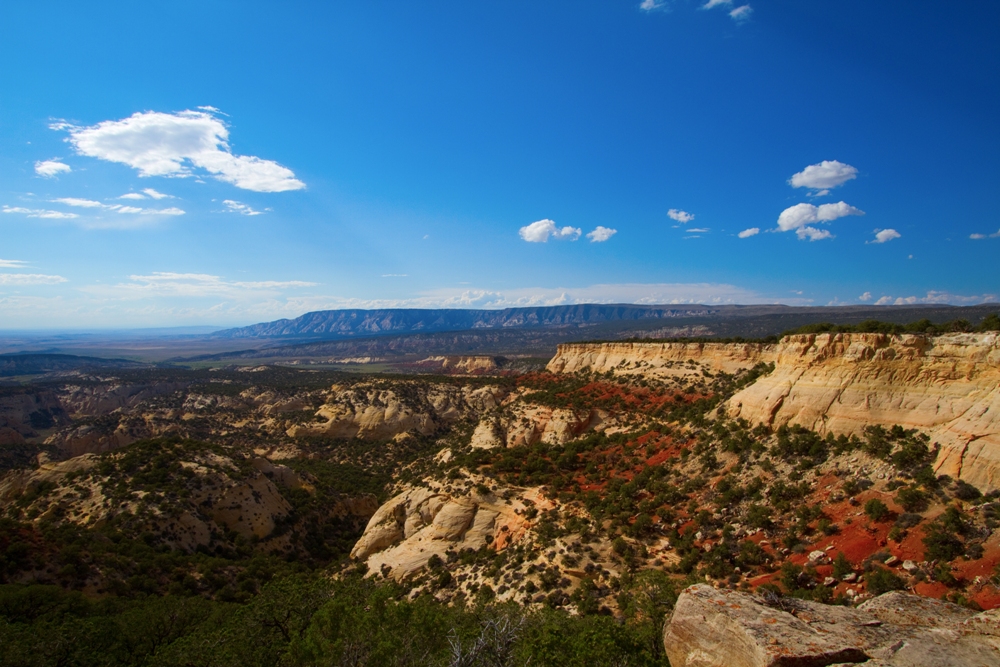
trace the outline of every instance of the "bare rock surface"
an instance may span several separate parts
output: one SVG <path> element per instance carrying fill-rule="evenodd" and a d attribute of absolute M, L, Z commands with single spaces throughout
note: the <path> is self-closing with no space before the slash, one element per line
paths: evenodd
<path fill-rule="evenodd" d="M 425 568 L 433 555 L 445 559 L 448 553 L 488 546 L 498 549 L 523 535 L 529 523 L 522 515 L 527 501 L 534 505 L 543 501 L 537 489 L 522 490 L 521 496 L 505 499 L 493 493 L 483 494 L 475 491 L 453 492 L 425 479 L 426 484 L 409 488 L 383 504 L 371 518 L 365 531 L 352 550 L 351 557 L 366 562 L 371 573 L 382 572 L 398 581 L 407 579 Z"/>
<path fill-rule="evenodd" d="M 317 412 L 315 423 L 296 425 L 289 429 L 288 435 L 294 437 L 322 436 L 340 438 L 382 439 L 409 432 L 431 435 L 443 426 L 497 407 L 506 395 L 506 390 L 490 385 L 480 387 L 412 382 L 376 382 L 360 383 L 346 388 L 334 387 L 328 400 Z"/>
<path fill-rule="evenodd" d="M 919 667 L 985 667 L 1000 666 L 1000 650 L 997 645 L 998 616 L 991 612 L 977 613 L 953 604 L 899 592 L 885 594 L 854 608 L 836 606 L 785 598 L 768 605 L 761 597 L 697 584 L 683 591 L 664 630 L 664 647 L 673 667 L 820 667 L 853 664 Z"/>

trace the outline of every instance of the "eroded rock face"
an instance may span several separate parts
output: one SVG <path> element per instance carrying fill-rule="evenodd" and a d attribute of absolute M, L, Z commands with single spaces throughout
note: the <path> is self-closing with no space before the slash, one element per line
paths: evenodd
<path fill-rule="evenodd" d="M 498 550 L 523 535 L 528 526 L 527 520 L 521 515 L 525 508 L 524 500 L 542 502 L 538 490 L 527 490 L 522 497 L 506 501 L 491 493 L 484 495 L 475 492 L 453 494 L 436 485 L 410 488 L 383 504 L 372 517 L 364 533 L 351 552 L 351 557 L 367 562 L 370 573 L 381 572 L 398 581 L 404 580 L 425 568 L 433 555 L 446 560 L 448 551 L 458 552 L 466 548 L 476 550 L 486 545 Z"/>
<path fill-rule="evenodd" d="M 992 612 L 977 613 L 949 603 L 899 592 L 887 593 L 854 609 L 790 599 L 781 600 L 784 609 L 764 604 L 761 597 L 696 584 L 682 592 L 664 630 L 664 647 L 673 667 L 780 667 L 855 664 L 918 667 L 990 667 L 1000 665 L 1000 648 L 996 645 L 1000 627 L 997 615 Z"/>
<path fill-rule="evenodd" d="M 287 433 L 293 437 L 324 436 L 338 438 L 388 439 L 405 432 L 415 432 L 429 436 L 444 426 L 462 418 L 478 414 L 497 407 L 506 395 L 506 390 L 496 386 L 477 387 L 413 382 L 372 382 L 360 383 L 348 388 L 335 388 L 327 403 L 318 410 L 316 423 L 295 425 Z"/>
<path fill-rule="evenodd" d="M 696 372 L 693 367 L 729 372 L 750 368 L 760 362 L 773 363 L 776 369 L 734 395 L 723 408 L 728 416 L 775 427 L 793 422 L 824 434 L 861 434 L 865 426 L 876 424 L 921 429 L 942 447 L 936 465 L 939 474 L 948 474 L 987 490 L 1000 488 L 1000 336 L 996 333 L 950 334 L 937 337 L 856 333 L 785 336 L 778 344 L 644 343 L 565 344 L 547 368 L 553 372 L 595 371 L 661 377 L 679 377 Z"/>
<path fill-rule="evenodd" d="M 936 337 L 872 334 L 831 334 L 787 336 L 778 344 L 774 372 L 736 394 L 727 405 L 728 416 L 775 426 L 794 422 L 821 433 L 858 434 L 869 424 L 898 425 L 923 430 L 942 447 L 936 465 L 938 471 L 966 481 L 986 490 L 1000 487 L 1000 340 L 996 333 L 977 334 L 952 334 Z"/>
<path fill-rule="evenodd" d="M 559 345 L 556 356 L 548 363 L 547 370 L 554 373 L 570 373 L 586 370 L 601 373 L 612 371 L 621 374 L 631 374 L 655 377 L 682 377 L 699 374 L 704 366 L 714 372 L 734 373 L 740 370 L 751 368 L 761 362 L 773 362 L 776 346 L 759 344 L 668 343 L 573 343 Z M 685 363 L 693 360 L 699 364 L 698 368 L 692 368 Z"/>

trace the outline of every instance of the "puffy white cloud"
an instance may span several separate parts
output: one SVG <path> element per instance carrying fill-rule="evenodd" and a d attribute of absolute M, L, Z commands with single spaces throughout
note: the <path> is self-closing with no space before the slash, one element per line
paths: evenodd
<path fill-rule="evenodd" d="M 779 216 L 777 230 L 784 232 L 795 230 L 799 239 L 807 239 L 814 241 L 829 238 L 833 236 L 828 230 L 820 230 L 808 225 L 816 223 L 829 222 L 842 217 L 857 215 L 864 215 L 864 212 L 842 201 L 837 203 L 825 204 L 818 206 L 806 203 L 797 204 L 784 210 Z"/>
<path fill-rule="evenodd" d="M 246 204 L 232 200 L 224 200 L 223 204 L 227 206 L 232 212 L 237 212 L 243 215 L 252 216 L 260 215 L 264 211 L 259 211 Z"/>
<path fill-rule="evenodd" d="M 220 180 L 244 189 L 263 192 L 277 192 L 302 189 L 305 185 L 291 170 L 273 161 L 251 156 L 233 155 L 228 144 L 229 131 L 225 123 L 210 112 L 186 110 L 176 113 L 140 112 L 121 120 L 108 120 L 86 128 L 60 123 L 52 124 L 52 129 L 69 131 L 69 141 L 80 154 L 126 165 L 138 170 L 141 176 L 162 176 L 183 177 L 192 175 L 194 169 L 203 169 Z"/>
<path fill-rule="evenodd" d="M 146 199 L 146 196 L 140 193 L 131 192 L 120 196 L 119 199 L 136 200 L 142 200 Z"/>
<path fill-rule="evenodd" d="M 74 219 L 80 217 L 75 213 L 70 213 L 58 211 L 42 209 L 32 209 L 21 207 L 10 207 L 5 205 L 2 210 L 5 214 L 21 214 L 30 218 L 53 219 Z"/>
<path fill-rule="evenodd" d="M 667 213 L 668 217 L 682 224 L 685 224 L 695 219 L 695 215 L 682 210 L 672 208 Z"/>
<path fill-rule="evenodd" d="M 831 238 L 833 238 L 833 234 L 827 229 L 819 229 L 808 226 L 795 229 L 798 239 L 803 240 L 816 241 Z"/>
<path fill-rule="evenodd" d="M 870 301 L 873 297 L 870 291 L 866 291 L 861 295 L 858 298 L 859 301 L 866 302 Z"/>
<path fill-rule="evenodd" d="M 102 203 L 92 200 L 77 198 L 58 198 L 51 201 L 54 203 L 59 203 L 70 206 L 85 208 L 101 208 L 105 206 Z"/>
<path fill-rule="evenodd" d="M 900 233 L 893 229 L 884 229 L 880 230 L 875 230 L 875 239 L 868 243 L 881 244 L 901 237 Z"/>
<path fill-rule="evenodd" d="M 538 243 L 542 243 L 546 242 L 551 238 L 558 240 L 568 240 L 575 241 L 583 234 L 581 229 L 568 226 L 560 228 L 551 220 L 547 219 L 542 219 L 520 228 L 519 233 L 520 237 L 527 242 Z"/>
<path fill-rule="evenodd" d="M 827 195 L 830 189 L 838 187 L 857 177 L 858 170 L 853 166 L 834 160 L 830 161 L 826 160 L 817 164 L 809 165 L 802 171 L 795 174 L 787 181 L 795 188 L 807 188 L 818 191 L 813 196 Z"/>
<path fill-rule="evenodd" d="M 159 200 L 166 198 L 172 198 L 171 195 L 164 194 L 159 192 L 152 188 L 145 188 L 143 191 L 146 195 L 153 199 Z"/>
<path fill-rule="evenodd" d="M 642 0 L 641 4 L 639 5 L 640 9 L 647 11 L 651 11 L 657 9 L 663 8 L 666 4 L 665 0 Z"/>
<path fill-rule="evenodd" d="M 32 274 L 20 274 L 0 273 L 0 285 L 30 285 L 53 284 L 63 283 L 68 281 L 64 277 L 56 275 Z"/>
<path fill-rule="evenodd" d="M 969 238 L 975 240 L 980 240 L 988 238 L 996 238 L 1000 237 L 1000 229 L 997 232 L 989 234 L 976 233 L 970 234 Z"/>
<path fill-rule="evenodd" d="M 592 242 L 604 242 L 608 240 L 617 233 L 616 229 L 604 227 L 605 226 L 597 226 L 594 230 L 586 235 Z"/>
<path fill-rule="evenodd" d="M 743 230 L 736 235 L 742 239 L 751 237 L 759 234 L 760 230 L 758 227 L 754 227 Z"/>
<path fill-rule="evenodd" d="M 739 23 L 749 20 L 753 10 L 751 6 L 749 4 L 743 5 L 734 9 L 729 12 L 729 16 L 735 21 Z"/>
<path fill-rule="evenodd" d="M 700 8 L 705 10 L 710 9 L 717 7 L 722 6 L 728 7 L 732 5 L 732 0 L 709 0 Z"/>
<path fill-rule="evenodd" d="M 63 163 L 57 160 L 47 160 L 45 161 L 36 161 L 35 166 L 35 173 L 43 177 L 50 178 L 55 177 L 62 173 L 68 173 L 72 171 L 70 166 Z"/>

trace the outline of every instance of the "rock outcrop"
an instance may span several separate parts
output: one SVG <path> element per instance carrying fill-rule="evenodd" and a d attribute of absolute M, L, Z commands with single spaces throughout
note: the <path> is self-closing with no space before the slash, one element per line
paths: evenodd
<path fill-rule="evenodd" d="M 595 371 L 661 377 L 700 373 L 702 369 L 729 372 L 750 368 L 760 362 L 774 363 L 775 369 L 738 393 L 722 408 L 728 416 L 775 427 L 792 422 L 823 433 L 860 434 L 868 424 L 895 425 L 923 430 L 941 447 L 936 465 L 938 472 L 967 481 L 984 490 L 1000 488 L 1000 337 L 997 333 L 949 334 L 938 337 L 857 333 L 789 335 L 776 344 L 644 343 L 563 344 L 547 368 L 552 372 Z"/>
<path fill-rule="evenodd" d="M 738 344 L 665 342 L 633 343 L 572 343 L 559 345 L 556 354 L 547 366 L 547 370 L 554 373 L 571 373 L 585 370 L 598 373 L 611 371 L 617 374 L 632 374 L 650 377 L 681 377 L 698 374 L 705 368 L 713 372 L 724 372 L 731 373 L 752 367 L 761 362 L 767 363 L 774 360 L 777 346 L 752 343 Z"/>
<path fill-rule="evenodd" d="M 388 439 L 405 432 L 414 432 L 429 436 L 444 426 L 466 417 L 475 416 L 498 406 L 506 395 L 507 391 L 497 386 L 474 387 L 448 384 L 431 384 L 416 382 L 376 382 L 358 383 L 350 387 L 335 387 L 327 403 L 319 408 L 316 415 L 318 422 L 295 425 L 288 430 L 288 435 L 295 437 L 322 436 L 338 438 Z"/>
<path fill-rule="evenodd" d="M 860 434 L 866 425 L 879 424 L 921 429 L 942 447 L 936 465 L 938 471 L 966 481 L 986 490 L 1000 487 L 1000 336 L 995 333 L 977 334 L 950 334 L 936 337 L 874 334 L 827 334 L 786 336 L 777 346 L 774 371 L 732 397 L 726 409 L 730 417 L 775 426 L 793 422 L 823 433 Z"/>
<path fill-rule="evenodd" d="M 899 592 L 887 593 L 852 609 L 786 598 L 767 605 L 762 598 L 729 590 L 717 590 L 705 585 L 695 585 L 683 591 L 664 630 L 664 647 L 673 667 L 817 667 L 852 664 L 917 667 L 1000 667 L 1000 616 L 994 611 L 978 613 L 953 604 Z"/>
<path fill-rule="evenodd" d="M 372 517 L 364 533 L 351 552 L 351 558 L 366 561 L 370 572 L 380 572 L 398 581 L 405 580 L 426 567 L 432 557 L 447 558 L 448 552 L 458 552 L 467 549 L 477 550 L 484 546 L 498 549 L 520 538 L 528 527 L 528 521 L 521 515 L 526 508 L 525 500 L 545 504 L 537 490 L 528 490 L 516 498 L 505 500 L 494 493 L 452 493 L 436 484 L 409 488 L 382 505 Z"/>

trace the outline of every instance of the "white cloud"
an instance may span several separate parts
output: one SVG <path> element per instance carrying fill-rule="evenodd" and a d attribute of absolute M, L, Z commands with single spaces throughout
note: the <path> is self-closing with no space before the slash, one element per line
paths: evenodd
<path fill-rule="evenodd" d="M 640 9 L 647 11 L 651 11 L 657 9 L 663 8 L 666 4 L 665 0 L 642 0 L 641 4 L 639 5 Z"/>
<path fill-rule="evenodd" d="M 599 225 L 591 232 L 586 235 L 592 242 L 604 242 L 608 240 L 617 233 L 616 229 L 604 227 Z"/>
<path fill-rule="evenodd" d="M 866 302 L 870 301 L 873 297 L 870 291 L 867 291 L 858 297 L 858 300 L 862 302 Z"/>
<path fill-rule="evenodd" d="M 5 205 L 2 210 L 5 214 L 21 214 L 30 218 L 53 219 L 74 219 L 79 217 L 77 214 L 51 210 L 39 209 L 31 209 L 20 207 L 10 207 Z"/>
<path fill-rule="evenodd" d="M 160 176 L 183 177 L 192 175 L 194 169 L 203 169 L 220 180 L 244 189 L 263 192 L 277 192 L 302 189 L 306 185 L 296 178 L 292 171 L 276 162 L 256 157 L 233 155 L 228 144 L 229 131 L 225 123 L 210 112 L 186 110 L 177 113 L 139 112 L 125 119 L 104 121 L 90 127 L 79 127 L 61 123 L 52 124 L 53 129 L 70 131 L 69 141 L 80 154 L 126 165 L 138 170 L 141 176 Z"/>
<path fill-rule="evenodd" d="M 729 12 L 729 16 L 735 21 L 739 23 L 749 20 L 749 19 L 754 9 L 748 4 L 736 8 Z"/>
<path fill-rule="evenodd" d="M 754 227 L 743 230 L 736 235 L 742 239 L 751 237 L 759 234 L 760 230 L 758 227 Z"/>
<path fill-rule="evenodd" d="M 691 221 L 695 218 L 695 215 L 682 210 L 671 208 L 666 215 L 672 219 L 683 224 L 685 224 Z"/>
<path fill-rule="evenodd" d="M 59 203 L 70 206 L 86 208 L 100 208 L 104 206 L 102 203 L 92 200 L 77 198 L 58 198 L 51 201 L 54 203 Z"/>
<path fill-rule="evenodd" d="M 27 265 L 27 262 L 20 260 L 8 260 L 0 259 L 0 268 L 8 269 L 12 268 L 16 269 L 23 268 Z"/>
<path fill-rule="evenodd" d="M 928 304 L 969 305 L 998 302 L 998 296 L 994 294 L 970 295 L 957 295 L 949 292 L 932 290 L 927 292 L 926 296 L 920 297 L 915 296 L 901 297 L 884 296 L 877 300 L 874 305 L 905 305 Z"/>
<path fill-rule="evenodd" d="M 732 5 L 732 0 L 708 0 L 705 4 L 701 6 L 701 9 L 708 10 L 719 6 L 723 6 L 727 7 Z"/>
<path fill-rule="evenodd" d="M 171 195 L 164 194 L 159 192 L 152 188 L 145 188 L 143 191 L 146 195 L 153 199 L 159 200 L 166 198 L 172 198 Z"/>
<path fill-rule="evenodd" d="M 975 240 L 980 240 L 988 238 L 996 238 L 1000 237 L 1000 229 L 997 232 L 989 234 L 976 233 L 970 234 L 969 238 Z"/>
<path fill-rule="evenodd" d="M 797 237 L 801 240 L 817 241 L 830 238 L 833 238 L 833 234 L 827 229 L 819 229 L 808 226 L 795 229 Z"/>
<path fill-rule="evenodd" d="M 263 211 L 259 211 L 246 204 L 232 200 L 224 200 L 223 204 L 227 206 L 231 211 L 239 213 L 243 215 L 252 216 L 263 214 Z"/>
<path fill-rule="evenodd" d="M 146 199 L 146 196 L 140 193 L 130 192 L 132 193 L 127 193 L 118 197 L 119 199 L 136 200 L 142 200 Z"/>
<path fill-rule="evenodd" d="M 36 161 L 35 166 L 35 173 L 43 177 L 50 178 L 58 176 L 61 173 L 68 173 L 72 171 L 70 166 L 63 163 L 57 160 L 47 160 L 45 161 Z"/>
<path fill-rule="evenodd" d="M 28 285 L 55 284 L 67 282 L 67 279 L 57 275 L 31 274 L 18 274 L 0 273 L 0 285 Z"/>
<path fill-rule="evenodd" d="M 520 228 L 519 233 L 520 237 L 527 242 L 538 243 L 542 243 L 546 242 L 551 238 L 558 240 L 568 240 L 575 241 L 583 234 L 581 229 L 568 226 L 560 228 L 551 220 L 547 219 L 542 219 Z"/>
<path fill-rule="evenodd" d="M 808 188 L 816 191 L 812 196 L 820 196 L 828 194 L 830 189 L 838 187 L 857 177 L 858 170 L 852 166 L 835 160 L 829 161 L 825 160 L 817 164 L 809 165 L 802 171 L 795 174 L 788 181 L 793 188 Z"/>
<path fill-rule="evenodd" d="M 688 233 L 692 233 L 697 234 L 706 233 L 710 232 L 710 228 L 690 228 L 684 231 Z"/>
<path fill-rule="evenodd" d="M 829 222 L 845 216 L 864 215 L 864 212 L 842 201 L 837 203 L 825 204 L 818 206 L 806 203 L 800 203 L 786 209 L 779 215 L 777 231 L 785 232 L 795 230 L 799 240 L 807 239 L 814 241 L 834 237 L 828 230 L 821 230 L 808 225 L 816 223 Z"/>
<path fill-rule="evenodd" d="M 881 230 L 875 230 L 875 239 L 867 243 L 881 244 L 901 237 L 900 233 L 893 229 L 883 229 Z"/>

